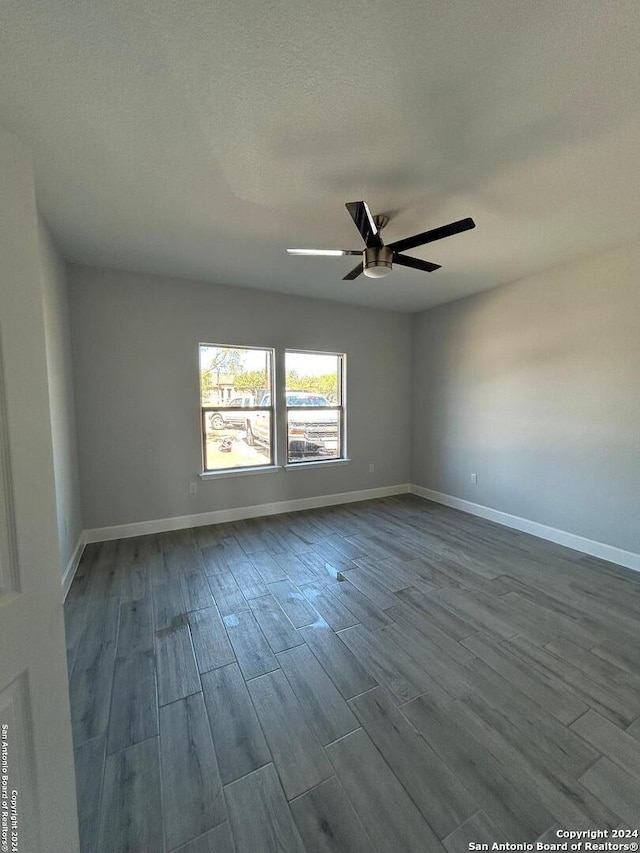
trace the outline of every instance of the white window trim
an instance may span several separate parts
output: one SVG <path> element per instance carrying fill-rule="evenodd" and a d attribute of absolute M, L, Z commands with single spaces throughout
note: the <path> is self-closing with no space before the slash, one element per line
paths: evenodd
<path fill-rule="evenodd" d="M 262 466 L 228 469 L 221 469 L 217 471 L 204 471 L 198 475 L 201 480 L 205 481 L 211 479 L 220 479 L 241 476 L 253 476 L 259 474 L 281 472 L 284 466 L 278 465 L 270 465 L 268 466 Z"/>
<path fill-rule="evenodd" d="M 292 463 L 287 463 L 283 466 L 284 470 L 288 472 L 293 470 L 314 468 L 321 467 L 330 467 L 350 464 L 352 460 L 349 458 L 333 458 L 335 459 L 318 460 L 314 460 L 306 462 Z"/>
<path fill-rule="evenodd" d="M 316 460 L 307 462 L 295 463 L 289 463 L 282 465 L 265 466 L 202 472 L 198 476 L 202 481 L 242 476 L 253 476 L 266 473 L 288 472 L 295 470 L 338 466 L 350 464 L 352 462 L 351 458 L 341 458 L 339 459 Z"/>

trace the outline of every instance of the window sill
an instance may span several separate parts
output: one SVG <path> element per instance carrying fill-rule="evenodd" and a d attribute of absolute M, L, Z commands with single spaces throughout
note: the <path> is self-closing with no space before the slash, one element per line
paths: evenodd
<path fill-rule="evenodd" d="M 286 471 L 288 472 L 293 470 L 337 466 L 346 465 L 350 463 L 352 459 L 346 458 L 341 459 L 325 460 L 319 460 L 307 462 L 292 463 L 288 463 L 283 466 Z"/>
<path fill-rule="evenodd" d="M 285 470 L 287 472 L 298 469 L 308 469 L 339 466 L 346 465 L 350 463 L 352 459 L 347 458 L 343 459 L 317 460 L 308 462 L 292 463 L 288 463 L 284 465 L 278 465 L 259 467 L 251 467 L 240 469 L 233 469 L 217 471 L 203 472 L 198 475 L 201 480 L 214 480 L 235 477 L 251 476 L 266 473 L 273 473 Z"/>
<path fill-rule="evenodd" d="M 235 477 L 249 476 L 266 473 L 272 473 L 282 471 L 282 466 L 274 465 L 270 466 L 251 467 L 225 470 L 204 472 L 199 474 L 200 480 L 211 480 Z"/>

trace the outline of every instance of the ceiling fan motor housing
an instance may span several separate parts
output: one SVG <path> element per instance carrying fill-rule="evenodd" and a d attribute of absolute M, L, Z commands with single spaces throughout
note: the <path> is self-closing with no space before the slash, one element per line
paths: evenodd
<path fill-rule="evenodd" d="M 369 277 L 374 278 L 379 278 L 388 274 L 392 268 L 392 259 L 393 253 L 391 249 L 385 246 L 379 248 L 373 247 L 366 248 L 364 252 L 364 274 Z"/>

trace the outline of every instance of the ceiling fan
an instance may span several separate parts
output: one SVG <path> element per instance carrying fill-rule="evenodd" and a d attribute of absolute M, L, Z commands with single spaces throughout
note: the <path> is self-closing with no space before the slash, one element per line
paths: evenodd
<path fill-rule="evenodd" d="M 370 278 L 381 278 L 391 271 L 393 263 L 427 272 L 439 269 L 440 265 L 401 254 L 404 250 L 413 248 L 451 236 L 476 227 L 473 219 L 467 218 L 385 245 L 381 239 L 380 232 L 389 221 L 389 217 L 382 214 L 373 216 L 366 202 L 356 201 L 345 205 L 365 243 L 366 248 L 361 250 L 313 249 L 286 249 L 290 255 L 331 256 L 361 255 L 361 261 L 342 280 L 353 280 L 363 273 Z"/>

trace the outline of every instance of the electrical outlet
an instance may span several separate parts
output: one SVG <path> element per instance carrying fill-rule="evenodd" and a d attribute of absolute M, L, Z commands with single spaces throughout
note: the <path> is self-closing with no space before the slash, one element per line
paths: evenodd
<path fill-rule="evenodd" d="M 475 473 L 471 473 L 470 478 L 472 484 L 477 484 L 477 474 Z"/>
<path fill-rule="evenodd" d="M 189 490 L 191 494 L 196 494 L 197 492 L 197 482 L 193 481 L 195 482 L 190 482 L 190 488 Z"/>
<path fill-rule="evenodd" d="M 370 463 L 369 466 L 369 473 L 374 473 L 375 471 L 375 467 L 374 463 Z"/>

